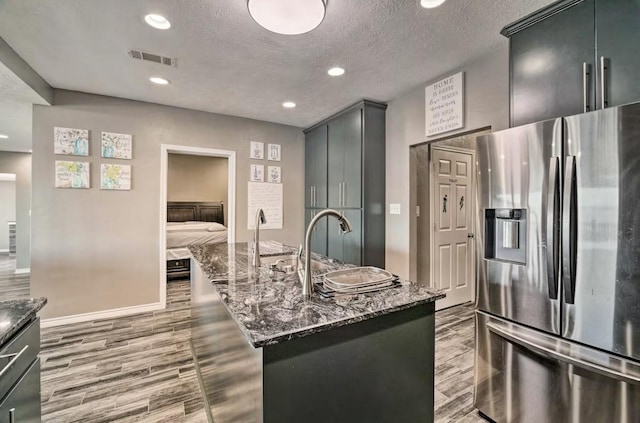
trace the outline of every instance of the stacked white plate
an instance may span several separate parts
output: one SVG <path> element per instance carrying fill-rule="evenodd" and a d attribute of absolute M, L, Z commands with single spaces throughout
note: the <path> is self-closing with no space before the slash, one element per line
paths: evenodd
<path fill-rule="evenodd" d="M 395 276 L 386 270 L 375 267 L 367 266 L 369 267 L 360 267 L 330 272 L 325 274 L 323 278 L 323 282 L 324 288 L 340 293 L 359 293 L 376 291 L 382 289 L 392 286 L 396 280 Z"/>

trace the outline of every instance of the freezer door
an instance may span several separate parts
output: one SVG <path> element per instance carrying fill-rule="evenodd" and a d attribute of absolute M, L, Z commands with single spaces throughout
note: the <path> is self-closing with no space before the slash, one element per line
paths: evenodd
<path fill-rule="evenodd" d="M 564 187 L 563 232 L 563 263 L 562 267 L 564 290 L 562 334 L 567 338 L 635 359 L 640 359 L 640 103 L 566 118 L 565 130 L 566 176 Z"/>
<path fill-rule="evenodd" d="M 555 119 L 499 132 L 478 138 L 478 173 L 477 196 L 479 209 L 477 227 L 482 229 L 476 238 L 478 308 L 483 311 L 552 333 L 560 333 L 559 301 L 560 214 L 561 206 L 560 188 L 562 183 L 562 119 Z"/>
<path fill-rule="evenodd" d="M 474 403 L 476 408 L 496 422 L 532 423 L 553 422 L 591 423 L 595 422 L 624 423 L 640 421 L 640 367 L 637 362 L 625 359 L 548 334 L 531 329 L 476 311 L 476 346 Z"/>

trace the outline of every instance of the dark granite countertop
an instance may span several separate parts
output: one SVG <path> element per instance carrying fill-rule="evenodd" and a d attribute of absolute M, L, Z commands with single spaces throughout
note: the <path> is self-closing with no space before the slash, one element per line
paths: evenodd
<path fill-rule="evenodd" d="M 47 298 L 42 297 L 38 298 L 20 299 L 14 300 L 0 301 L 0 349 L 24 326 L 34 318 L 37 312 L 41 310 L 47 302 Z"/>
<path fill-rule="evenodd" d="M 250 265 L 250 250 L 247 243 L 230 244 L 206 244 L 189 246 L 190 253 L 201 266 L 228 310 L 250 343 L 256 348 L 269 345 L 369 319 L 378 316 L 432 302 L 445 296 L 444 294 L 403 280 L 401 286 L 372 293 L 349 295 L 340 295 L 333 298 L 324 298 L 315 292 L 308 301 L 303 298 L 301 285 L 296 274 L 289 275 L 282 281 L 275 281 L 270 278 L 266 266 L 256 271 Z M 295 253 L 295 249 L 272 241 L 260 243 L 261 257 Z M 331 266 L 331 271 L 352 267 L 313 253 L 312 259 Z"/>

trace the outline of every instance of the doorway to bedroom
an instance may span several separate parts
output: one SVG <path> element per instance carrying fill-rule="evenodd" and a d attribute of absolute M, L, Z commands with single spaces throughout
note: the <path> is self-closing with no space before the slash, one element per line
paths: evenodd
<path fill-rule="evenodd" d="M 161 257 L 161 298 L 166 302 L 166 284 L 175 281 L 183 281 L 190 279 L 190 254 L 188 248 L 191 244 L 234 242 L 235 172 L 235 152 L 213 149 L 163 145 L 162 158 L 162 180 Z"/>
<path fill-rule="evenodd" d="M 225 206 L 228 196 L 228 159 L 224 157 L 201 156 L 169 153 L 167 165 L 167 222 L 166 237 L 167 259 L 167 281 L 188 279 L 190 275 L 190 254 L 187 247 L 192 244 L 213 243 L 227 243 L 227 233 L 228 211 Z"/>

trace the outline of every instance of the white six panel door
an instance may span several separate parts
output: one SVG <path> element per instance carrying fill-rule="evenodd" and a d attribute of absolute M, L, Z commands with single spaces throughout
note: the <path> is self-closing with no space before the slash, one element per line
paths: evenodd
<path fill-rule="evenodd" d="M 434 214 L 433 277 L 432 284 L 435 288 L 445 290 L 446 298 L 437 302 L 436 308 L 441 309 L 473 300 L 474 271 L 473 266 L 473 242 L 469 236 L 472 232 L 473 213 L 472 182 L 472 154 L 441 150 L 433 147 L 432 154 L 432 210 Z"/>

